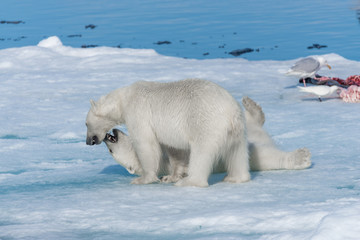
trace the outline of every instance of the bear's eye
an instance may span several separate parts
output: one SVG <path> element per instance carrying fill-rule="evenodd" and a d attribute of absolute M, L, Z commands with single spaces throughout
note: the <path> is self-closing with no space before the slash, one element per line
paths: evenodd
<path fill-rule="evenodd" d="M 110 148 L 109 151 L 110 153 L 114 153 L 113 152 Z"/>

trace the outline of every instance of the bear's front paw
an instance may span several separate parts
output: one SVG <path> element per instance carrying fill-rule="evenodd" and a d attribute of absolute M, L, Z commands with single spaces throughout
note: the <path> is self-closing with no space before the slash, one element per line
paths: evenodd
<path fill-rule="evenodd" d="M 160 180 L 156 177 L 146 177 L 142 176 L 137 178 L 136 178 L 131 181 L 131 184 L 147 184 L 160 182 Z"/>
<path fill-rule="evenodd" d="M 179 176 L 167 175 L 160 178 L 161 182 L 166 183 L 172 183 L 176 182 L 181 179 Z"/>
<path fill-rule="evenodd" d="M 202 187 L 207 187 L 209 186 L 207 181 L 201 181 L 189 178 L 190 177 L 186 177 L 182 179 L 181 179 L 175 183 L 175 186 L 179 186 L 183 187 L 187 186 Z"/>

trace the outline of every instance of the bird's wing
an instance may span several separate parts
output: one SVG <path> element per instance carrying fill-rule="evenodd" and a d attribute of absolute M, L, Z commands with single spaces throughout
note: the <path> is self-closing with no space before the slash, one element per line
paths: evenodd
<path fill-rule="evenodd" d="M 307 58 L 305 58 L 300 60 L 294 64 L 291 68 L 292 71 L 298 72 L 302 72 L 311 73 L 319 70 L 320 68 L 320 62 L 315 59 L 311 57 Z"/>
<path fill-rule="evenodd" d="M 299 90 L 303 92 L 311 93 L 319 96 L 323 96 L 329 93 L 330 89 L 330 87 L 326 86 L 320 86 L 304 87 L 298 86 Z"/>

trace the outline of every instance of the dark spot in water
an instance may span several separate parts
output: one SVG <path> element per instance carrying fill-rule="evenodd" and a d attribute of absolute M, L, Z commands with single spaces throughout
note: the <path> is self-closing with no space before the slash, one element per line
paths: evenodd
<path fill-rule="evenodd" d="M 81 37 L 83 36 L 80 34 L 74 34 L 73 35 L 69 35 L 66 37 L 70 38 Z"/>
<path fill-rule="evenodd" d="M 97 26 L 93 24 L 88 24 L 90 25 L 86 25 L 85 28 L 86 29 L 93 29 L 97 27 Z"/>
<path fill-rule="evenodd" d="M 163 41 L 159 41 L 153 44 L 160 45 L 161 45 L 168 44 L 166 45 L 171 44 L 171 41 L 168 41 L 167 40 Z"/>
<path fill-rule="evenodd" d="M 211 54 L 208 52 L 205 53 L 203 53 L 203 56 L 207 56 Z"/>
<path fill-rule="evenodd" d="M 10 21 L 2 20 L 1 19 L 0 24 L 18 24 L 23 23 L 24 25 L 25 22 L 20 20 L 18 21 Z"/>
<path fill-rule="evenodd" d="M 91 44 L 89 45 L 82 45 L 81 48 L 94 48 L 99 46 L 97 45 L 95 45 Z"/>
<path fill-rule="evenodd" d="M 22 36 L 14 39 L 12 40 L 14 41 L 19 41 L 28 37 Z"/>
<path fill-rule="evenodd" d="M 250 48 L 243 48 L 245 49 L 240 49 L 234 50 L 229 53 L 231 55 L 236 56 L 236 57 L 246 53 L 249 53 L 254 51 L 254 49 Z"/>
<path fill-rule="evenodd" d="M 315 49 L 327 48 L 327 45 L 322 45 L 315 43 L 311 46 L 308 46 L 307 49 L 314 49 L 317 48 Z"/>
<path fill-rule="evenodd" d="M 15 41 L 16 42 L 21 40 L 27 38 L 26 36 L 19 36 L 21 37 L 13 38 L 0 38 L 0 41 Z"/>

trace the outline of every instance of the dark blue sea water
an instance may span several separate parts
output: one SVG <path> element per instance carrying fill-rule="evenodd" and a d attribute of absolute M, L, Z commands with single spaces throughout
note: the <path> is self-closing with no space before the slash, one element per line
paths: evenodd
<path fill-rule="evenodd" d="M 315 54 L 336 53 L 350 59 L 360 60 L 360 2 L 353 0 L 304 0 L 300 1 L 278 0 L 186 0 L 182 1 L 168 0 L 98 0 L 0 0 L 0 49 L 31 45 L 35 45 L 42 39 L 49 36 L 56 35 L 60 37 L 64 45 L 79 47 L 109 46 L 127 48 L 151 48 L 164 55 L 201 59 L 216 58 L 232 58 L 230 51 L 249 48 L 250 51 L 239 56 L 253 60 L 266 59 L 283 60 L 296 58 Z"/>

